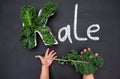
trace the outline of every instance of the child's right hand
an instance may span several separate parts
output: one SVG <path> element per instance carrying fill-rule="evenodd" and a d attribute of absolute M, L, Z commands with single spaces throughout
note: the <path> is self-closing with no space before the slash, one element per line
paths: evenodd
<path fill-rule="evenodd" d="M 57 57 L 56 54 L 56 53 L 53 49 L 51 52 L 49 48 L 48 48 L 45 53 L 45 57 L 43 57 L 40 55 L 35 56 L 40 59 L 42 63 L 43 66 L 48 67 L 53 63 L 53 59 Z"/>

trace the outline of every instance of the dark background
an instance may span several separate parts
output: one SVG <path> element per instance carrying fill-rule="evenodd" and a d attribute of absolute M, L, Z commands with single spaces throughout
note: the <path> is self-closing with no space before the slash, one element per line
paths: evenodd
<path fill-rule="evenodd" d="M 76 49 L 74 50 L 80 51 L 84 48 L 91 47 L 95 52 L 99 52 L 99 54 L 103 57 L 105 62 L 103 67 L 96 71 L 95 75 L 95 79 L 120 79 L 120 56 L 120 51 L 119 53 L 120 45 L 119 47 L 120 41 L 120 36 L 119 38 L 120 30 L 120 1 L 118 0 L 52 0 L 58 4 L 58 8 L 54 16 L 50 18 L 47 24 L 51 26 L 52 32 L 56 37 L 57 39 L 58 31 L 59 29 L 66 26 L 68 24 L 72 25 L 71 26 L 71 34 L 73 42 L 73 44 L 70 44 L 68 40 L 62 43 L 63 42 L 58 41 L 59 43 L 58 45 L 50 47 L 50 48 L 55 50 L 59 53 L 57 53 L 58 57 L 60 57 L 65 54 L 69 53 L 71 49 Z M 21 24 L 20 15 L 20 7 L 25 4 L 29 4 L 34 6 L 38 12 L 48 0 L 1 0 L 0 3 L 0 79 L 39 79 L 39 76 L 41 68 L 41 64 L 39 60 L 35 59 L 35 55 L 39 54 L 44 55 L 45 50 L 49 46 L 44 46 L 43 42 L 42 41 L 38 34 L 37 36 L 38 46 L 32 50 L 28 50 L 24 48 L 23 47 L 20 43 L 19 40 L 21 36 L 22 22 Z M 100 37 L 100 41 L 93 41 L 88 38 L 88 41 L 84 42 L 82 42 L 75 40 L 73 33 L 74 10 L 74 9 L 76 3 L 80 4 L 79 5 L 78 18 L 78 36 L 87 37 L 86 29 L 92 24 L 99 24 L 101 28 L 99 32 L 96 35 Z M 72 66 L 68 65 L 60 65 L 55 61 L 51 67 L 51 79 L 81 79 L 81 74 L 75 71 L 75 70 Z"/>

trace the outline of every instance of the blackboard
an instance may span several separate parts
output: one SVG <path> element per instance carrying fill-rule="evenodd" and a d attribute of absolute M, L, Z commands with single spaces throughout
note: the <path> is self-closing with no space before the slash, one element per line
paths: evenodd
<path fill-rule="evenodd" d="M 50 18 L 47 24 L 52 29 L 52 33 L 55 35 L 57 40 L 58 40 L 59 44 L 51 47 L 49 48 L 56 50 L 57 52 L 58 57 L 60 57 L 64 55 L 65 54 L 70 53 L 70 50 L 73 49 L 79 51 L 80 51 L 84 48 L 91 47 L 94 51 L 95 52 L 99 52 L 99 53 L 104 59 L 104 66 L 97 71 L 96 71 L 95 75 L 95 79 L 120 79 L 120 62 L 119 64 L 120 56 L 119 50 L 120 48 L 120 36 L 119 38 L 120 30 L 119 32 L 120 26 L 120 1 L 118 0 L 52 0 L 58 4 L 58 7 L 56 12 L 55 15 Z M 23 48 L 23 47 L 19 41 L 21 36 L 22 23 L 20 19 L 20 7 L 25 4 L 29 4 L 34 6 L 36 9 L 38 13 L 41 8 L 42 8 L 44 4 L 48 2 L 48 0 L 1 0 L 0 3 L 0 79 L 39 79 L 40 69 L 41 71 L 41 64 L 39 60 L 35 59 L 35 55 L 39 54 L 44 55 L 45 50 L 50 46 L 45 46 L 42 41 L 38 34 L 37 35 L 37 39 L 38 45 L 35 49 L 30 50 Z M 81 79 L 81 74 L 75 71 L 73 67 L 69 65 L 63 65 L 65 66 L 60 65 L 55 61 L 51 67 L 50 70 L 51 79 Z M 69 24 L 71 28 L 71 37 L 73 42 L 72 44 L 67 40 L 64 42 L 60 42 L 57 37 L 58 37 L 58 32 L 60 28 L 64 27 Z M 100 28 L 100 29 L 95 36 L 99 36 L 100 39 L 97 41 L 90 40 L 87 36 L 86 33 L 87 28 L 93 24 L 99 24 Z M 78 19 L 77 28 L 77 33 L 79 37 L 86 37 L 89 39 L 86 41 L 78 41 L 74 38 L 73 29 L 75 4 L 78 4 L 78 16 L 77 21 Z"/>

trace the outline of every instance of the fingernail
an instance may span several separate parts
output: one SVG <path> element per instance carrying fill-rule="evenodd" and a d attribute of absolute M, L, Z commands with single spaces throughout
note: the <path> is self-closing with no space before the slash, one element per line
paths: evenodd
<path fill-rule="evenodd" d="M 83 53 L 81 50 L 80 54 L 82 55 Z"/>
<path fill-rule="evenodd" d="M 90 49 L 92 48 L 88 48 L 88 51 L 92 50 Z"/>
<path fill-rule="evenodd" d="M 98 56 L 100 54 L 96 53 L 95 52 L 95 56 Z"/>
<path fill-rule="evenodd" d="M 84 49 L 84 53 L 85 52 L 88 50 Z"/>

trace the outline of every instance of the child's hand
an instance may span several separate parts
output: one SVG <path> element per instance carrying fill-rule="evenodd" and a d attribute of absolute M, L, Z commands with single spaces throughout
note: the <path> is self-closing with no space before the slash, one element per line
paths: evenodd
<path fill-rule="evenodd" d="M 43 57 L 40 55 L 35 56 L 40 59 L 42 63 L 43 66 L 48 67 L 52 64 L 53 60 L 51 60 L 57 57 L 56 54 L 56 53 L 53 49 L 51 52 L 49 48 L 46 50 L 45 57 Z"/>

